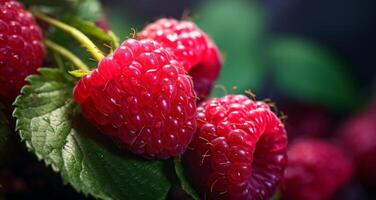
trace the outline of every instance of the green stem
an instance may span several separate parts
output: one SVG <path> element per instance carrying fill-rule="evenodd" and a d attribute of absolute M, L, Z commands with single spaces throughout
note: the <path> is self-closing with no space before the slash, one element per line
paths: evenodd
<path fill-rule="evenodd" d="M 79 69 L 85 71 L 90 71 L 89 67 L 82 61 L 72 53 L 68 50 L 61 46 L 49 40 L 44 40 L 44 43 L 46 47 L 58 53 L 66 59 L 68 60 L 75 66 Z"/>
<path fill-rule="evenodd" d="M 75 28 L 55 19 L 52 18 L 38 11 L 33 10 L 32 13 L 35 17 L 62 30 L 68 33 L 72 36 L 80 43 L 84 46 L 89 53 L 98 61 L 101 61 L 104 57 L 104 55 L 96 45 L 85 35 L 81 32 Z"/>
<path fill-rule="evenodd" d="M 114 32 L 110 31 L 107 32 L 109 33 L 107 33 L 111 39 L 113 44 L 111 44 L 115 47 L 113 47 L 114 49 L 118 48 L 120 44 L 119 45 L 119 40 L 117 36 L 116 36 Z"/>

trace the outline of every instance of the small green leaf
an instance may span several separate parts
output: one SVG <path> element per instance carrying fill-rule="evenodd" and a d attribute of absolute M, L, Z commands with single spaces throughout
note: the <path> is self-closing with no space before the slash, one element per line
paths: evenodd
<path fill-rule="evenodd" d="M 217 82 L 225 87 L 228 91 L 232 93 L 231 89 L 234 85 L 238 88 L 237 93 L 242 92 L 247 89 L 257 90 L 261 85 L 264 79 L 265 69 L 262 64 L 260 46 L 263 45 L 262 41 L 265 22 L 264 11 L 260 5 L 255 1 L 237 0 L 230 1 L 222 0 L 210 0 L 205 3 L 196 11 L 198 16 L 197 23 L 203 30 L 211 36 L 223 54 L 224 60 L 224 65 L 220 76 Z M 223 95 L 222 91 L 216 89 L 214 96 Z"/>
<path fill-rule="evenodd" d="M 39 75 L 32 75 L 27 78 L 29 84 L 23 88 L 15 103 L 16 108 L 13 115 L 17 120 L 16 127 L 27 147 L 31 151 L 40 159 L 52 167 L 55 171 L 60 173 L 64 181 L 70 183 L 76 190 L 100 199 L 165 199 L 171 185 L 165 173 L 166 163 L 158 160 L 145 160 L 117 148 L 113 142 L 109 141 L 93 127 L 88 124 L 80 116 L 78 107 L 72 99 L 72 91 L 73 85 L 63 74 L 59 69 L 52 69 L 42 68 Z"/>
<path fill-rule="evenodd" d="M 70 74 L 75 77 L 79 78 L 84 76 L 90 73 L 90 71 L 80 70 L 72 70 L 74 71 L 69 71 L 69 75 Z"/>
<path fill-rule="evenodd" d="M 314 43 L 296 39 L 288 38 L 281 38 L 272 41 L 269 51 L 270 59 L 273 69 L 275 83 L 280 90 L 288 96 L 313 103 L 319 103 L 335 109 L 344 111 L 353 108 L 356 104 L 358 100 L 358 93 L 356 89 L 356 85 L 350 74 L 343 63 L 328 50 Z"/>
<path fill-rule="evenodd" d="M 4 107 L 0 104 L 0 165 L 2 162 L 2 156 L 6 151 L 7 146 L 9 137 L 11 133 L 11 130 L 9 126 L 8 120 L 6 116 L 3 112 Z"/>
<path fill-rule="evenodd" d="M 102 16 L 102 9 L 101 4 L 99 0 L 82 0 L 82 2 L 77 8 L 75 15 L 80 17 L 85 20 L 92 21 L 94 21 L 98 19 Z"/>
<path fill-rule="evenodd" d="M 185 172 L 184 174 L 184 169 L 180 158 L 176 158 L 174 159 L 175 171 L 178 178 L 182 189 L 195 200 L 200 200 L 199 196 L 197 193 L 190 184 L 186 177 Z"/>

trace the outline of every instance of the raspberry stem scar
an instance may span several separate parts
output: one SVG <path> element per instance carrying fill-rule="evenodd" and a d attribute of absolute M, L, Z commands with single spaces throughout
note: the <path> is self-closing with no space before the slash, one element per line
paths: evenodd
<path fill-rule="evenodd" d="M 89 67 L 81 60 L 71 52 L 65 48 L 59 45 L 52 41 L 48 40 L 44 40 L 44 45 L 55 52 L 59 53 L 61 56 L 68 60 L 77 68 L 83 71 L 90 71 Z"/>
<path fill-rule="evenodd" d="M 33 10 L 32 13 L 35 17 L 62 30 L 68 33 L 78 41 L 94 58 L 95 60 L 100 61 L 104 58 L 104 55 L 98 47 L 85 35 L 81 32 L 75 28 L 62 22 L 52 18 L 38 11 Z"/>

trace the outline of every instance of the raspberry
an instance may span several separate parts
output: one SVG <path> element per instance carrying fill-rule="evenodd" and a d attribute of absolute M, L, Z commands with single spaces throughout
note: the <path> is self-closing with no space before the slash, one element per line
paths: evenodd
<path fill-rule="evenodd" d="M 44 55 L 44 49 L 42 43 L 42 33 L 31 14 L 25 10 L 21 4 L 14 0 L 0 0 L 0 101 L 8 105 L 12 102 L 19 93 L 20 89 L 25 83 L 25 77 L 36 72 L 37 68 L 41 67 Z"/>
<path fill-rule="evenodd" d="M 289 199 L 323 200 L 331 198 L 335 191 L 345 184 L 351 177 L 352 173 L 352 167 L 350 162 L 343 152 L 335 146 L 328 142 L 312 139 L 300 139 L 302 140 L 297 140 L 288 148 L 288 164 L 283 182 L 283 199 Z"/>
<path fill-rule="evenodd" d="M 263 102 L 255 102 L 242 95 L 228 95 L 221 98 L 208 100 L 204 102 L 198 107 L 197 122 L 198 129 L 192 142 L 184 157 L 184 162 L 195 186 L 203 199 L 269 199 L 273 194 L 282 177 L 287 160 L 286 154 L 287 138 L 284 126 L 278 118 L 270 109 L 268 105 Z"/>
<path fill-rule="evenodd" d="M 214 43 L 209 40 L 208 44 L 208 48 L 204 57 L 202 61 L 189 72 L 189 73 L 192 77 L 194 83 L 194 87 L 197 95 L 200 101 L 203 101 L 209 96 L 213 86 L 214 81 L 218 78 L 219 73 L 221 69 L 222 64 L 221 57 L 219 51 L 215 45 Z"/>
<path fill-rule="evenodd" d="M 102 60 L 94 71 L 84 77 L 79 81 L 74 90 L 74 99 L 80 104 L 83 115 L 106 135 L 110 137 L 120 145 L 124 146 L 134 153 L 149 157 L 157 157 L 163 159 L 182 154 L 190 142 L 196 129 L 196 99 L 191 78 L 187 75 L 184 69 L 158 44 L 149 40 L 140 41 L 129 39 L 122 43 L 120 47 L 111 55 Z"/>
<path fill-rule="evenodd" d="M 196 92 L 199 98 L 203 100 L 208 96 L 212 88 L 213 83 L 218 77 L 222 64 L 222 60 L 218 49 L 208 36 L 192 22 L 188 21 L 179 21 L 172 19 L 162 18 L 153 23 L 150 24 L 139 34 L 140 38 L 147 38 L 152 39 L 160 43 L 165 48 L 173 53 L 176 57 L 178 61 L 182 63 L 187 72 L 192 76 L 194 83 Z"/>
<path fill-rule="evenodd" d="M 376 161 L 375 157 L 376 153 L 376 107 L 369 106 L 366 112 L 362 113 L 358 116 L 356 116 L 350 119 L 340 128 L 341 140 L 344 146 L 348 151 L 353 158 L 355 162 L 356 166 L 356 170 L 362 182 L 376 187 L 376 173 L 374 169 L 376 169 Z"/>

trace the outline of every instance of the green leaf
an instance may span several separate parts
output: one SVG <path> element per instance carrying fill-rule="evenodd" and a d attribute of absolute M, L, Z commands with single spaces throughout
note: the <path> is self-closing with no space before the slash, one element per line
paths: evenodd
<path fill-rule="evenodd" d="M 80 117 L 78 107 L 72 99 L 72 85 L 59 69 L 42 68 L 39 75 L 32 75 L 27 78 L 29 84 L 22 89 L 21 94 L 15 102 L 16 108 L 13 115 L 17 118 L 16 127 L 29 150 L 35 153 L 37 157 L 52 167 L 55 171 L 60 173 L 64 181 L 69 183 L 78 191 L 102 199 L 165 199 L 170 187 L 170 183 L 165 174 L 166 163 L 158 160 L 145 160 L 119 149 Z"/>
<path fill-rule="evenodd" d="M 2 162 L 2 156 L 6 151 L 6 149 L 8 144 L 8 140 L 11 133 L 11 129 L 10 129 L 8 120 L 6 116 L 3 111 L 4 107 L 0 104 L 0 165 Z"/>
<path fill-rule="evenodd" d="M 99 0 L 83 0 L 77 8 L 75 15 L 80 17 L 85 20 L 94 21 L 98 19 L 102 16 L 102 9 L 101 4 Z"/>
<path fill-rule="evenodd" d="M 198 17 L 197 22 L 200 27 L 212 37 L 218 46 L 222 53 L 224 58 L 224 65 L 218 83 L 224 86 L 229 91 L 234 86 L 238 87 L 238 92 L 243 92 L 247 89 L 257 90 L 261 85 L 264 79 L 265 71 L 261 60 L 260 49 L 261 48 L 265 22 L 264 11 L 255 1 L 237 0 L 232 1 L 220 0 L 211 0 L 203 4 L 197 12 Z M 223 95 L 223 91 L 215 89 L 215 96 L 219 95 Z"/>
<path fill-rule="evenodd" d="M 79 78 L 84 76 L 90 73 L 90 71 L 87 71 L 79 69 L 79 70 L 68 71 L 70 72 L 68 73 L 75 77 L 78 77 Z"/>
<path fill-rule="evenodd" d="M 180 158 L 175 158 L 174 161 L 175 171 L 180 183 L 181 188 L 189 195 L 195 200 L 200 200 L 198 193 L 196 192 L 190 184 L 186 177 L 182 163 Z"/>
<path fill-rule="evenodd" d="M 314 43 L 302 40 L 287 38 L 281 38 L 272 41 L 269 51 L 270 61 L 272 65 L 274 74 L 274 79 L 277 87 L 287 96 L 312 103 L 319 103 L 340 111 L 351 109 L 355 106 L 358 100 L 358 93 L 356 89 L 356 85 L 350 74 L 347 70 L 345 65 L 335 56 L 328 50 Z"/>

